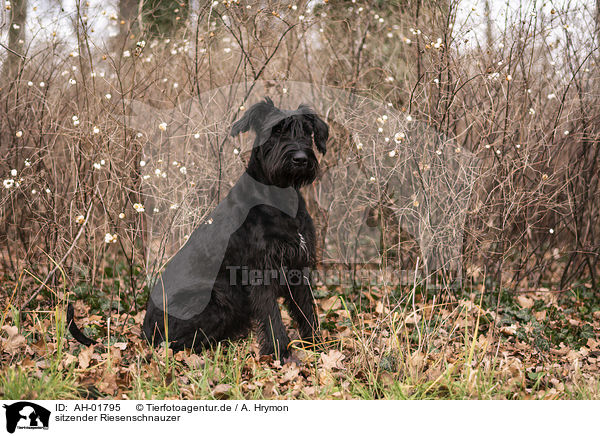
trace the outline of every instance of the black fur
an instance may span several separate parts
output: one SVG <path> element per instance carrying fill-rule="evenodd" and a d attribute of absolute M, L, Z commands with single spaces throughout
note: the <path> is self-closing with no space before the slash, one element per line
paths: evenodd
<path fill-rule="evenodd" d="M 289 339 L 281 317 L 277 299 L 282 297 L 304 340 L 314 342 L 318 327 L 310 285 L 306 278 L 296 281 L 299 270 L 305 272 L 315 265 L 315 230 L 299 188 L 312 182 L 318 174 L 319 166 L 312 145 L 325 154 L 329 128 L 308 106 L 302 105 L 295 111 L 284 111 L 277 109 L 269 98 L 254 105 L 232 127 L 231 136 L 253 129 L 256 137 L 246 173 L 261 184 L 287 188 L 298 204 L 297 213 L 292 217 L 276 207 L 264 205 L 253 206 L 241 227 L 232 234 L 208 303 L 201 313 L 185 320 L 164 313 L 150 297 L 143 327 L 144 334 L 151 343 L 159 346 L 166 338 L 173 349 L 192 348 L 198 351 L 204 347 L 226 339 L 245 337 L 254 325 L 259 335 L 262 354 L 274 354 L 280 358 L 289 356 Z M 279 278 L 266 283 L 245 284 L 240 271 L 233 285 L 230 276 L 232 267 L 252 270 L 293 271 L 287 284 L 281 285 Z M 199 254 L 195 262 L 203 262 Z"/>
<path fill-rule="evenodd" d="M 96 343 L 96 341 L 84 335 L 81 331 L 76 324 L 74 320 L 74 309 L 72 303 L 68 303 L 67 310 L 67 325 L 69 331 L 76 340 L 84 345 L 88 346 Z"/>

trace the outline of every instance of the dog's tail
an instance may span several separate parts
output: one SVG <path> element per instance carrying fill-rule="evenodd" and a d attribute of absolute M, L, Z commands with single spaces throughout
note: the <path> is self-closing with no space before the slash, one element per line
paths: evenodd
<path fill-rule="evenodd" d="M 79 328 L 76 324 L 74 320 L 74 309 L 72 303 L 68 303 L 67 310 L 67 323 L 68 329 L 74 339 L 75 339 L 82 344 L 88 346 L 96 343 L 96 341 L 86 336 Z"/>

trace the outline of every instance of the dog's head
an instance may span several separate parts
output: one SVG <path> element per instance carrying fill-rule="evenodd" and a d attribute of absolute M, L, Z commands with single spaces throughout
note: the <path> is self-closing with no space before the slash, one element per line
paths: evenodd
<path fill-rule="evenodd" d="M 252 106 L 241 119 L 234 123 L 231 133 L 232 137 L 251 129 L 255 132 L 256 136 L 249 162 L 249 170 L 260 172 L 266 179 L 268 183 L 281 187 L 299 187 L 310 183 L 318 176 L 319 166 L 313 147 L 323 154 L 326 152 L 326 144 L 329 134 L 328 126 L 306 105 L 301 105 L 295 110 L 291 111 L 277 109 L 269 97 L 264 100 Z"/>

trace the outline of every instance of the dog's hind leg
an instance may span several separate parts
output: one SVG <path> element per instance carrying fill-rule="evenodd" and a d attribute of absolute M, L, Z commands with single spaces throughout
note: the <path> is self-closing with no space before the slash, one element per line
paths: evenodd
<path fill-rule="evenodd" d="M 280 360 L 288 356 L 288 346 L 290 341 L 283 323 L 279 307 L 276 298 L 276 294 L 270 286 L 252 286 L 250 290 L 250 295 L 251 307 L 254 321 L 258 324 L 259 335 L 261 347 L 260 352 L 264 355 L 275 354 L 275 358 Z"/>

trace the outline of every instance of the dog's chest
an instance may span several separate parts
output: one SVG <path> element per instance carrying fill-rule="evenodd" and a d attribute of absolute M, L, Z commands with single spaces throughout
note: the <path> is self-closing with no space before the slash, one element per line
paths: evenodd
<path fill-rule="evenodd" d="M 278 222 L 274 223 L 266 229 L 265 248 L 269 253 L 271 258 L 277 263 L 289 266 L 310 263 L 312 250 L 310 243 L 311 239 L 308 233 L 308 229 L 303 221 L 296 219 L 285 219 Z"/>
<path fill-rule="evenodd" d="M 311 261 L 311 249 L 308 238 L 300 231 L 296 229 L 296 231 L 288 233 L 279 238 L 272 238 L 267 241 L 266 249 L 270 254 L 270 258 L 279 265 L 289 266 L 306 265 Z"/>
<path fill-rule="evenodd" d="M 235 234 L 238 241 L 235 246 L 243 246 L 247 249 L 239 251 L 237 255 L 244 258 L 250 257 L 261 263 L 261 259 L 272 266 L 302 267 L 310 265 L 313 259 L 314 247 L 312 246 L 314 239 L 314 229 L 311 234 L 312 220 L 304 208 L 304 204 L 300 203 L 298 213 L 293 217 L 275 208 L 264 206 L 253 208 L 246 220 L 245 225 Z"/>

